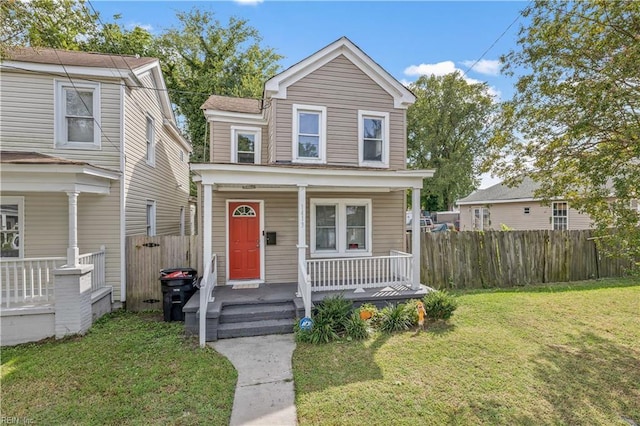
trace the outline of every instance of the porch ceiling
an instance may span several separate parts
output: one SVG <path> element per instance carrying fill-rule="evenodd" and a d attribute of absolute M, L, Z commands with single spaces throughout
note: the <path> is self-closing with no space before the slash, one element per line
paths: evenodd
<path fill-rule="evenodd" d="M 254 190 L 259 188 L 276 187 L 284 188 L 289 187 L 306 186 L 317 189 L 335 190 L 340 187 L 344 190 L 370 189 L 375 188 L 389 190 L 411 188 L 422 188 L 423 179 L 434 175 L 434 170 L 395 170 L 364 168 L 341 168 L 286 165 L 249 165 L 203 163 L 191 165 L 191 170 L 195 173 L 194 180 L 206 185 L 218 185 L 222 187 L 232 185 L 237 188 Z"/>
<path fill-rule="evenodd" d="M 68 161 L 62 159 L 58 162 L 52 162 L 50 156 L 46 162 L 34 160 L 30 162 L 6 161 L 3 152 L 2 166 L 0 172 L 0 191 L 34 192 L 81 192 L 101 194 L 108 194 L 110 190 L 110 182 L 120 178 L 120 173 L 85 163 Z"/>

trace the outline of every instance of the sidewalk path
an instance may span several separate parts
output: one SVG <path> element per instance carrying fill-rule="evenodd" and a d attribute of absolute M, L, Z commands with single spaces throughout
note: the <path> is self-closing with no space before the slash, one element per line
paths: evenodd
<path fill-rule="evenodd" d="M 297 425 L 293 379 L 291 361 L 295 343 L 293 333 L 292 334 L 274 335 L 225 339 L 211 343 L 216 350 L 230 360 L 238 372 L 238 380 L 235 393 L 230 425 L 257 425 L 290 426 Z"/>

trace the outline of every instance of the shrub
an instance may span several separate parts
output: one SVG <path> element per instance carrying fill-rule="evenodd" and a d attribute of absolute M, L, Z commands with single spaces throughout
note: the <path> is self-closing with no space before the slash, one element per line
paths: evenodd
<path fill-rule="evenodd" d="M 379 313 L 378 309 L 374 304 L 370 303 L 363 303 L 357 310 L 357 312 L 360 316 L 362 318 L 363 314 L 368 312 L 371 315 L 370 318 L 364 318 L 362 319 L 368 320 L 374 322 Z"/>
<path fill-rule="evenodd" d="M 365 339 L 369 337 L 369 331 L 368 326 L 366 321 L 360 317 L 359 312 L 353 312 L 351 316 L 347 320 L 345 326 L 346 337 L 356 340 L 361 340 Z"/>
<path fill-rule="evenodd" d="M 352 307 L 352 302 L 345 299 L 342 295 L 325 298 L 316 308 L 314 316 L 314 328 L 319 323 L 329 325 L 335 333 L 339 334 L 344 332 L 346 323 L 351 313 Z"/>
<path fill-rule="evenodd" d="M 458 301 L 454 296 L 449 294 L 444 291 L 436 290 L 438 291 L 433 291 L 424 296 L 423 300 L 427 318 L 434 320 L 447 320 L 451 317 L 458 306 Z"/>
<path fill-rule="evenodd" d="M 387 333 L 392 333 L 409 329 L 412 323 L 404 304 L 391 305 L 391 304 L 380 311 L 380 320 L 379 327 L 380 331 Z"/>
<path fill-rule="evenodd" d="M 405 305 L 404 304 L 407 317 L 408 318 L 410 322 L 410 326 L 417 326 L 418 324 L 419 317 L 418 316 L 417 305 L 419 302 L 419 300 L 414 299 L 410 299 L 412 300 L 407 301 Z"/>

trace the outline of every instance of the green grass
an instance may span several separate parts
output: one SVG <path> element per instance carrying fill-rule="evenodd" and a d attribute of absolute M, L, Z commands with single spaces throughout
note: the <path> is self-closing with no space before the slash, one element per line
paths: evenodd
<path fill-rule="evenodd" d="M 157 313 L 135 314 L 120 312 L 105 317 L 95 324 L 86 336 L 6 348 L 2 348 L 0 373 L 2 398 L 1 417 L 28 419 L 34 424 L 109 425 L 148 424 L 175 424 L 179 425 L 202 424 L 221 425 L 229 422 L 237 377 L 236 372 L 230 362 L 210 348 L 201 349 L 193 338 L 184 338 L 183 323 L 164 323 Z"/>
<path fill-rule="evenodd" d="M 531 425 L 548 424 L 628 425 L 627 418 L 640 425 L 640 278 L 623 279 L 519 289 L 458 292 L 459 308 L 448 323 L 429 326 L 426 332 L 410 331 L 392 335 L 377 334 L 365 341 L 339 342 L 323 345 L 298 344 L 293 361 L 297 411 L 300 424 L 344 425 L 487 424 Z"/>

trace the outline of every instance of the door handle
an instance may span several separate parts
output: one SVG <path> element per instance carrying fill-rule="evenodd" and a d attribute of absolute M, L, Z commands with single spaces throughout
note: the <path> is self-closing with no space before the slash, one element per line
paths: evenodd
<path fill-rule="evenodd" d="M 260 246 L 260 239 L 256 239 L 256 247 L 259 248 Z"/>

